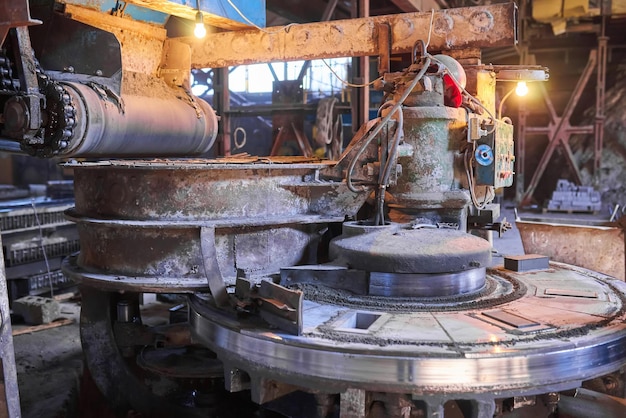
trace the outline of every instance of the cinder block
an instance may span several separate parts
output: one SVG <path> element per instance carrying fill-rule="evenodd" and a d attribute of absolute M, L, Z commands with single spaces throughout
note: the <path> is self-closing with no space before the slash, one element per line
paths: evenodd
<path fill-rule="evenodd" d="M 32 325 L 36 325 L 49 323 L 60 317 L 60 306 L 58 302 L 50 298 L 35 296 L 26 296 L 13 301 L 13 311 L 14 313 L 23 317 L 25 322 Z"/>

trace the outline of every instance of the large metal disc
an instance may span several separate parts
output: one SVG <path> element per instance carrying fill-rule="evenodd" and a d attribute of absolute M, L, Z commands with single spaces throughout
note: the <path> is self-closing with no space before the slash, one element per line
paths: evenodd
<path fill-rule="evenodd" d="M 358 222 L 345 222 L 342 235 L 330 243 L 330 254 L 332 259 L 345 261 L 351 268 L 368 271 L 395 273 L 451 273 L 491 265 L 491 245 L 485 240 L 455 229 L 413 229 L 394 224 L 377 227 L 363 225 Z"/>
<path fill-rule="evenodd" d="M 210 298 L 194 297 L 191 303 L 192 332 L 228 365 L 245 371 L 314 390 L 343 392 L 350 388 L 421 395 L 455 396 L 468 400 L 481 393 L 502 396 L 543 393 L 578 387 L 581 381 L 605 374 L 626 364 L 626 328 L 624 308 L 625 284 L 586 270 L 560 264 L 552 264 L 550 270 L 528 273 L 517 273 L 502 269 L 489 269 L 488 278 L 498 281 L 521 283 L 526 290 L 522 297 L 473 309 L 470 304 L 464 311 L 395 311 L 387 306 L 383 311 L 370 306 L 367 310 L 306 300 L 304 306 L 304 330 L 301 336 L 288 335 L 244 319 L 236 321 L 214 308 Z"/>

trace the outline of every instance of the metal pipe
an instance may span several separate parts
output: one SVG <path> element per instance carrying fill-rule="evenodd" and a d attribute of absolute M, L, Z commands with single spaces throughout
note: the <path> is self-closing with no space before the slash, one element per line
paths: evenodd
<path fill-rule="evenodd" d="M 20 143 L 16 141 L 4 139 L 0 139 L 0 151 L 4 152 L 17 153 L 22 153 L 21 146 L 20 148 Z"/>
<path fill-rule="evenodd" d="M 218 125 L 217 117 L 211 107 L 201 99 L 195 98 L 193 103 L 180 100 L 169 100 L 152 97 L 130 96 L 123 96 L 119 104 L 106 98 L 90 87 L 82 84 L 70 82 L 62 84 L 71 97 L 76 110 L 76 126 L 67 148 L 62 151 L 64 157 L 129 157 L 155 157 L 199 155 L 209 150 L 216 138 Z"/>

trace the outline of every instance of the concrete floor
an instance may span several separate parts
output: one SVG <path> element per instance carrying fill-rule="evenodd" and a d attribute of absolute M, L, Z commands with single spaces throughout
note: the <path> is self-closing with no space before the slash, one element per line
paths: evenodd
<path fill-rule="evenodd" d="M 75 412 L 77 403 L 79 382 L 82 375 L 82 356 L 79 332 L 79 324 L 80 306 L 78 302 L 62 302 L 61 307 L 61 317 L 73 319 L 74 323 L 56 328 L 14 336 L 14 345 L 22 414 L 22 418 L 70 418 L 77 417 Z M 14 331 L 23 329 L 27 325 L 13 324 Z"/>
<path fill-rule="evenodd" d="M 61 313 L 64 318 L 74 319 L 74 323 L 60 327 L 14 337 L 14 343 L 23 418 L 78 418 L 78 391 L 83 370 L 82 355 L 80 344 L 79 328 L 80 302 L 62 302 Z M 502 265 L 504 255 L 519 255 L 524 253 L 518 230 L 515 226 L 513 209 L 505 206 L 502 214 L 514 227 L 500 238 L 495 233 L 493 240 L 493 265 Z M 154 312 L 154 320 L 164 308 L 154 305 L 146 305 L 148 312 Z M 20 329 L 26 326 L 16 324 L 13 329 Z M 88 418 L 84 414 L 79 418 Z"/>

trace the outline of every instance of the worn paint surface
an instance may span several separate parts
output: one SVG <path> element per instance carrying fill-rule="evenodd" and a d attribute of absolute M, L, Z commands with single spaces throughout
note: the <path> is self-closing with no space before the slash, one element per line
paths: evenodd
<path fill-rule="evenodd" d="M 350 56 L 378 56 L 377 24 L 388 24 L 391 28 L 391 53 L 396 54 L 411 52 L 416 41 L 430 39 L 429 49 L 433 51 L 454 49 L 511 46 L 516 43 L 516 6 L 512 3 L 442 10 L 435 12 L 432 31 L 430 31 L 431 13 L 411 13 L 296 25 L 287 28 L 279 27 L 270 28 L 266 31 L 250 30 L 209 34 L 201 43 L 192 43 L 192 65 L 196 68 L 221 67 L 264 62 L 327 58 Z"/>
<path fill-rule="evenodd" d="M 391 217 L 395 222 L 411 221 L 403 217 L 413 210 L 429 210 L 452 209 L 444 218 L 446 222 L 454 221 L 460 224 L 462 215 L 459 211 L 466 207 L 469 197 L 467 191 L 460 190 L 461 177 L 457 169 L 457 155 L 462 144 L 463 133 L 462 129 L 466 126 L 464 112 L 459 109 L 431 106 L 431 107 L 404 108 L 404 141 L 414 149 L 411 155 L 398 157 L 398 162 L 402 167 L 402 175 L 398 177 L 398 184 L 388 189 L 393 198 L 389 203 L 393 210 Z M 403 215 L 395 211 L 401 211 Z"/>
<path fill-rule="evenodd" d="M 198 1 L 194 0 L 129 0 L 130 7 L 125 10 L 125 17 L 130 16 L 135 19 L 164 24 L 167 20 L 168 15 L 176 16 L 194 21 L 198 6 L 202 11 L 205 24 L 231 30 L 241 29 L 251 27 L 225 0 Z M 265 0 L 234 0 L 235 5 L 252 21 L 259 26 L 265 26 Z M 63 3 L 91 8 L 100 12 L 107 12 L 115 8 L 116 0 L 62 0 Z"/>
<path fill-rule="evenodd" d="M 516 224 L 520 232 L 524 249 L 527 254 L 534 253 L 548 256 L 552 260 L 576 265 L 606 274 L 625 281 L 626 277 L 625 268 L 626 264 L 624 231 L 616 227 L 587 226 L 550 223 L 528 222 L 517 220 Z"/>
<path fill-rule="evenodd" d="M 214 248 L 221 275 L 227 280 L 234 279 L 239 273 L 254 279 L 278 271 L 281 267 L 314 262 L 320 231 L 330 222 L 339 222 L 347 215 L 354 215 L 368 195 L 351 193 L 342 182 L 319 182 L 314 174 L 328 164 L 223 163 L 218 160 L 156 160 L 152 161 L 117 161 L 67 164 L 74 169 L 76 209 L 67 213 L 70 219 L 78 223 L 82 250 L 75 267 L 67 267 L 74 277 L 93 286 L 109 289 L 118 283 L 126 289 L 162 291 L 190 290 L 201 284 L 204 273 L 200 230 L 204 227 L 216 228 Z"/>
<path fill-rule="evenodd" d="M 170 161 L 159 161 L 115 162 L 116 166 L 107 166 L 103 164 L 68 164 L 75 170 L 76 207 L 79 214 L 90 217 L 135 220 L 200 221 L 221 220 L 223 224 L 228 224 L 227 220 L 242 218 L 250 220 L 242 223 L 253 224 L 263 218 L 280 217 L 284 218 L 305 215 L 330 215 L 322 210 L 334 208 L 330 216 L 355 214 L 366 198 L 360 195 L 355 198 L 353 193 L 347 190 L 340 181 L 320 183 L 315 181 L 315 173 L 327 164 L 222 164 L 218 162 Z M 323 193 L 310 191 L 319 188 L 325 189 Z"/>
<path fill-rule="evenodd" d="M 163 43 L 166 38 L 166 30 L 158 26 L 112 16 L 101 12 L 83 7 L 67 4 L 65 8 L 65 13 L 70 15 L 72 19 L 111 33 L 118 39 L 121 49 L 123 71 L 142 74 L 156 75 L 161 61 L 163 50 Z"/>

